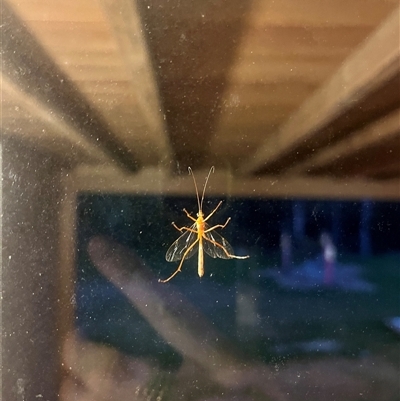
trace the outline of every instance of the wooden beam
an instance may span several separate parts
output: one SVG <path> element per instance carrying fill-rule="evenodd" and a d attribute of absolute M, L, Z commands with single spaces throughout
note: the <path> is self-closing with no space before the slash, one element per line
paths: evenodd
<path fill-rule="evenodd" d="M 374 179 L 381 180 L 391 179 L 396 178 L 394 177 L 400 178 L 400 160 L 395 161 L 387 163 L 380 166 L 371 167 L 371 168 L 366 171 L 366 176 Z"/>
<path fill-rule="evenodd" d="M 347 158 L 365 148 L 372 147 L 380 142 L 400 135 L 400 108 L 390 114 L 348 137 L 337 144 L 326 148 L 286 171 L 286 175 L 299 175 L 303 173 L 307 173 L 319 168 L 327 165 L 333 162 L 337 162 L 341 159 Z"/>
<path fill-rule="evenodd" d="M 3 135 L 21 138 L 38 148 L 41 148 L 55 155 L 62 162 L 75 164 L 79 162 L 92 163 L 109 163 L 113 164 L 113 162 L 98 144 L 92 142 L 83 137 L 79 131 L 67 121 L 58 114 L 54 112 L 48 104 L 26 93 L 6 76 L 1 74 L 0 90 L 3 97 L 2 122 Z"/>
<path fill-rule="evenodd" d="M 44 400 L 58 400 L 62 367 L 58 327 L 57 322 L 59 316 L 57 308 L 59 294 L 55 288 L 59 278 L 58 263 L 59 237 L 60 233 L 57 219 L 59 214 L 62 188 L 61 181 L 62 173 L 56 158 L 44 156 L 16 141 L 2 138 L 0 151 L 2 155 L 2 218 L 2 262 L 1 293 L 2 309 L 1 313 L 2 325 L 2 362 L 7 368 L 2 370 L 2 384 L 1 395 L 3 400 L 14 400 L 19 399 L 32 400 L 39 399 L 38 394 Z M 46 361 L 39 369 L 38 361 Z"/>
<path fill-rule="evenodd" d="M 357 102 L 376 90 L 398 74 L 400 61 L 399 30 L 399 22 L 400 8 L 396 8 L 387 20 L 376 30 L 374 34 L 349 57 L 329 81 L 310 98 L 306 100 L 302 107 L 287 120 L 274 134 L 267 138 L 257 152 L 244 163 L 240 169 L 242 174 L 253 173 L 265 170 L 272 164 L 288 155 L 308 141 L 322 141 L 318 137 L 324 128 L 356 107 Z M 330 132 L 331 136 L 338 135 L 338 132 Z"/>
<path fill-rule="evenodd" d="M 111 24 L 123 58 L 130 74 L 130 78 L 132 83 L 132 91 L 134 94 L 138 105 L 150 130 L 157 141 L 155 144 L 160 154 L 161 163 L 165 165 L 169 164 L 172 158 L 171 146 L 167 134 L 163 110 L 153 67 L 147 46 L 144 33 L 140 19 L 139 12 L 136 6 L 136 1 L 122 0 L 116 2 L 112 0 L 102 0 L 101 2 L 107 14 L 108 20 Z"/>
<path fill-rule="evenodd" d="M 327 178 L 288 177 L 269 176 L 261 177 L 234 177 L 230 172 L 221 170 L 214 173 L 210 178 L 207 189 L 207 196 L 255 198 L 278 198 L 282 199 L 299 198 L 340 199 L 346 200 L 351 199 L 400 200 L 400 180 L 389 180 L 382 183 L 358 179 L 350 180 L 338 180 Z M 155 168 L 142 169 L 138 174 L 122 174 L 118 171 L 105 167 L 81 166 L 74 170 L 72 180 L 77 192 L 130 195 L 195 196 L 192 178 L 185 171 L 179 176 L 172 176 L 166 171 Z M 195 172 L 196 180 L 201 184 L 207 174 L 205 170 Z"/>
<path fill-rule="evenodd" d="M 43 103 L 48 104 L 53 113 L 58 115 L 58 118 L 73 126 L 87 141 L 100 144 L 105 152 L 117 163 L 128 170 L 134 171 L 139 167 L 136 156 L 132 150 L 127 148 L 124 143 L 120 142 L 97 111 L 93 108 L 70 80 L 66 77 L 14 13 L 7 3 L 2 2 L 2 35 L 8 39 L 2 42 L 2 75 L 18 87 L 29 96 Z"/>

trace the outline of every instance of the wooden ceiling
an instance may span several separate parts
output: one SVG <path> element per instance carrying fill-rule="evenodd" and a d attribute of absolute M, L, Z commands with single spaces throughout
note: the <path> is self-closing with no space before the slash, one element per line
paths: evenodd
<path fill-rule="evenodd" d="M 146 184 L 157 192 L 161 187 L 150 182 L 161 179 L 163 191 L 180 186 L 174 183 L 173 172 L 185 172 L 188 166 L 205 170 L 214 164 L 221 173 L 213 192 L 225 190 L 228 177 L 231 191 L 242 196 L 321 196 L 364 197 L 400 199 L 400 14 L 398 0 L 186 0 L 68 0 L 4 0 L 3 7 L 2 127 L 4 135 L 17 138 L 53 154 L 78 171 L 78 189 L 129 191 L 138 179 L 139 191 L 146 192 Z M 186 190 L 193 192 L 189 182 Z"/>

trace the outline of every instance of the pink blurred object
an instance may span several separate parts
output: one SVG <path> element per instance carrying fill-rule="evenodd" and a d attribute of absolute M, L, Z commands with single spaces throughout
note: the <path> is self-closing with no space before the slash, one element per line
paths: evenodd
<path fill-rule="evenodd" d="M 332 290 L 338 290 L 352 292 L 365 292 L 370 293 L 376 291 L 376 286 L 362 277 L 363 273 L 363 267 L 346 263 L 341 263 L 337 261 L 337 250 L 329 234 L 323 232 L 320 237 L 320 243 L 322 250 L 317 257 L 305 259 L 300 265 L 294 265 L 291 260 L 291 249 L 290 237 L 285 239 L 283 233 L 281 237 L 281 247 L 282 269 L 268 269 L 260 270 L 256 272 L 258 278 L 268 278 L 274 280 L 280 287 L 292 290 L 303 290 L 320 289 L 324 288 Z M 287 269 L 283 267 L 290 259 L 290 265 Z"/>
<path fill-rule="evenodd" d="M 337 251 L 335 245 L 334 245 L 330 235 L 327 233 L 322 233 L 320 239 L 320 243 L 323 249 L 324 271 L 324 277 L 323 282 L 325 286 L 333 286 L 335 282 L 335 267 L 336 263 Z"/>

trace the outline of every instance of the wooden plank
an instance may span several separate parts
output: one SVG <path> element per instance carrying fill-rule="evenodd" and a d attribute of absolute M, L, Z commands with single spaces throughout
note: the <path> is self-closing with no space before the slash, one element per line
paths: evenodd
<path fill-rule="evenodd" d="M 75 86 L 59 69 L 22 23 L 15 15 L 7 3 L 3 3 L 2 9 L 3 25 L 3 36 L 9 39 L 3 42 L 2 51 L 3 68 L 2 74 L 28 95 L 44 103 L 48 104 L 54 114 L 58 114 L 60 119 L 73 126 L 88 141 L 100 144 L 105 152 L 116 162 L 128 170 L 134 171 L 139 168 L 138 158 L 135 154 L 133 149 L 128 149 L 114 134 L 102 117 L 88 102 Z"/>
<path fill-rule="evenodd" d="M 29 16 L 29 20 L 40 21 L 55 21 L 62 22 L 66 21 L 75 22 L 94 22 L 98 23 L 103 21 L 104 17 L 97 6 L 96 2 L 89 1 L 67 2 L 60 0 L 7 0 L 7 1 L 20 15 Z"/>
<path fill-rule="evenodd" d="M 329 81 L 310 98 L 302 106 L 298 111 L 289 117 L 287 121 L 272 135 L 264 141 L 257 152 L 244 163 L 240 169 L 243 174 L 252 173 L 263 170 L 276 161 L 284 157 L 306 142 L 316 138 L 322 129 L 336 119 L 355 107 L 355 103 L 363 98 L 389 80 L 398 73 L 400 60 L 399 33 L 399 23 L 400 7 L 396 9 L 390 16 L 378 29 L 356 52 L 351 55 Z"/>
<path fill-rule="evenodd" d="M 346 158 L 366 147 L 372 147 L 382 141 L 398 136 L 400 133 L 400 108 L 396 111 L 359 131 L 335 145 L 328 147 L 301 163 L 297 164 L 286 172 L 287 175 L 297 175 L 314 170 L 333 162 L 340 162 L 340 159 Z"/>
<path fill-rule="evenodd" d="M 397 0 L 337 0 L 333 1 L 329 0 L 303 0 L 299 2 L 291 0 L 269 1 L 255 0 L 253 6 L 253 11 L 249 19 L 249 24 L 252 26 L 262 28 L 268 25 L 290 27 L 296 26 L 319 27 L 329 27 L 334 25 L 344 27 L 362 25 L 374 25 L 399 3 Z"/>
<path fill-rule="evenodd" d="M 158 148 L 160 155 L 161 162 L 168 166 L 172 158 L 172 153 L 170 144 L 167 135 L 164 115 L 154 71 L 151 61 L 138 11 L 136 7 L 136 3 L 128 0 L 121 0 L 117 2 L 110 0 L 102 0 L 101 2 L 104 7 L 110 23 L 113 29 L 127 68 L 130 73 L 130 78 L 138 105 L 150 130 L 155 133 L 154 138 L 158 142 L 153 145 Z"/>
<path fill-rule="evenodd" d="M 295 60 L 313 60 L 321 62 L 341 60 L 347 55 L 367 37 L 375 27 L 379 25 L 379 20 L 371 26 L 358 24 L 351 27 L 344 27 L 343 25 L 315 26 L 311 27 L 308 25 L 301 24 L 289 25 L 290 26 L 276 24 L 266 25 L 262 27 L 250 26 L 245 36 L 241 50 L 241 56 L 250 57 L 254 62 L 256 58 L 264 57 L 268 57 L 274 60 L 278 58 L 286 58 L 288 62 Z"/>
<path fill-rule="evenodd" d="M 100 22 L 80 21 L 82 22 L 60 21 L 32 21 L 30 12 L 26 9 L 17 8 L 20 13 L 22 19 L 27 22 L 28 27 L 37 39 L 48 52 L 54 57 L 55 52 L 62 53 L 66 50 L 88 50 L 89 47 L 92 51 L 98 51 L 102 50 L 111 53 L 117 51 L 117 46 L 111 33 L 110 27 L 105 19 Z M 102 11 L 100 7 L 93 2 L 94 7 Z M 120 63 L 118 56 L 113 62 Z"/>
<path fill-rule="evenodd" d="M 234 177 L 230 171 L 217 170 L 210 178 L 207 190 L 208 196 L 229 197 L 260 198 L 278 198 L 283 199 L 294 198 L 351 199 L 400 200 L 400 180 L 389 180 L 382 183 L 358 179 L 344 181 L 326 178 L 288 177 L 269 176 L 259 177 Z M 147 168 L 134 175 L 123 174 L 110 168 L 80 166 L 72 172 L 76 192 L 131 195 L 194 196 L 194 191 L 192 178 L 183 170 L 180 176 L 173 176 L 158 168 Z M 195 175 L 199 182 L 207 176 L 207 170 L 195 171 Z"/>

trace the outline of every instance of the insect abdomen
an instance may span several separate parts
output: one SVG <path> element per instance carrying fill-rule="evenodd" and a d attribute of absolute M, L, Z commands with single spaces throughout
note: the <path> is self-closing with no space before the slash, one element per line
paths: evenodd
<path fill-rule="evenodd" d="M 199 277 L 202 277 L 204 274 L 204 265 L 203 250 L 203 246 L 201 238 L 199 242 L 198 261 L 198 273 Z"/>

